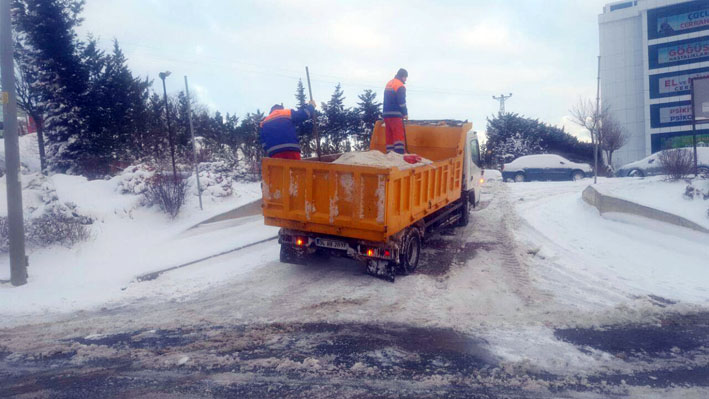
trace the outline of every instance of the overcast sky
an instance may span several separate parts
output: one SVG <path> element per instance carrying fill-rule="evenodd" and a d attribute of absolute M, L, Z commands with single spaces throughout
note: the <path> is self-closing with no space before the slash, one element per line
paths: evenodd
<path fill-rule="evenodd" d="M 161 92 L 158 72 L 169 69 L 174 74 L 167 79 L 168 92 L 176 92 L 184 88 L 183 76 L 188 75 L 192 93 L 212 111 L 242 115 L 257 109 L 268 110 L 272 104 L 283 102 L 287 107 L 295 104 L 294 94 L 299 77 L 305 82 L 305 65 L 310 67 L 314 98 L 319 103 L 328 100 L 338 82 L 342 84 L 348 106 L 354 106 L 363 89 L 374 89 L 380 102 L 384 86 L 400 66 L 410 71 L 407 86 L 409 114 L 411 119 L 469 119 L 477 131 L 484 131 L 487 117 L 497 112 L 499 105 L 491 96 L 514 93 L 506 105 L 507 110 L 559 126 L 563 124 L 570 108 L 581 97 L 594 97 L 598 49 L 598 16 L 607 0 L 557 0 L 345 1 L 306 1 L 267 0 L 257 1 L 209 0 L 87 0 L 80 34 L 84 37 L 90 33 L 99 38 L 103 48 L 110 49 L 113 38 L 117 38 L 135 75 L 154 77 L 154 90 Z"/>

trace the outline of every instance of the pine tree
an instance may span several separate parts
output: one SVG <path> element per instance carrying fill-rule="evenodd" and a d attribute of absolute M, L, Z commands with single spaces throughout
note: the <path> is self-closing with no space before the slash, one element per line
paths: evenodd
<path fill-rule="evenodd" d="M 301 147 L 301 152 L 304 157 L 311 157 L 315 151 L 315 146 L 313 134 L 313 128 L 312 121 L 306 121 L 296 127 L 297 133 Z M 303 108 L 307 101 L 302 80 L 299 79 L 296 90 L 295 99 L 296 97 L 297 108 Z"/>
<path fill-rule="evenodd" d="M 377 120 L 381 118 L 381 103 L 376 102 L 376 92 L 367 88 L 363 93 L 358 96 L 360 101 L 356 110 L 359 121 L 355 133 L 355 148 L 358 150 L 365 150 L 369 148 L 372 131 Z"/>
<path fill-rule="evenodd" d="M 43 124 L 47 140 L 46 153 L 52 169 L 63 171 L 74 166 L 73 160 L 79 155 L 73 145 L 84 128 L 80 114 L 86 90 L 87 74 L 80 61 L 79 52 L 80 45 L 74 29 L 81 23 L 80 13 L 84 4 L 84 0 L 14 0 L 15 29 L 18 43 L 28 50 L 25 60 L 36 70 L 36 80 L 33 85 L 39 91 L 41 106 L 44 112 Z"/>
<path fill-rule="evenodd" d="M 324 141 L 322 148 L 323 154 L 334 153 L 339 153 L 345 151 L 348 147 L 351 132 L 357 120 L 356 112 L 345 108 L 344 103 L 344 94 L 338 82 L 329 102 L 322 104 L 323 113 L 318 122 L 320 127 L 321 137 Z"/>

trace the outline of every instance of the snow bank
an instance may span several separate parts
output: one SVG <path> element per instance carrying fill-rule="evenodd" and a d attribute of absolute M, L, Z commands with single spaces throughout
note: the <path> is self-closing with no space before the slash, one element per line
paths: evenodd
<path fill-rule="evenodd" d="M 22 166 L 30 172 L 36 172 L 40 171 L 39 151 L 38 146 L 37 138 L 35 133 L 24 135 L 19 137 L 19 141 L 20 161 Z M 0 139 L 0 170 L 5 171 L 5 144 L 4 139 Z"/>
<path fill-rule="evenodd" d="M 337 164 L 358 165 L 385 168 L 397 167 L 402 170 L 418 166 L 431 164 L 433 162 L 423 157 L 420 162 L 413 164 L 408 163 L 404 159 L 404 155 L 393 152 L 385 154 L 377 150 L 372 150 L 365 152 L 351 152 L 342 154 L 338 159 L 333 162 Z"/>
<path fill-rule="evenodd" d="M 683 217 L 709 229 L 709 217 L 707 213 L 709 208 L 709 200 L 705 200 L 699 195 L 692 198 L 684 196 L 688 185 L 687 181 L 665 181 L 663 177 L 658 176 L 643 179 L 621 178 L 612 184 L 599 184 L 594 187 L 601 193 L 623 199 Z M 705 193 L 709 192 L 709 180 L 697 179 L 691 185 L 698 190 Z"/>
<path fill-rule="evenodd" d="M 709 269 L 706 261 L 709 257 L 709 248 L 705 234 L 647 219 L 641 224 L 627 218 L 602 218 L 595 209 L 581 200 L 581 193 L 588 183 L 533 183 L 509 186 L 517 212 L 526 222 L 517 232 L 518 238 L 533 248 L 536 280 L 546 289 L 554 293 L 558 300 L 585 309 L 631 306 L 631 299 L 652 295 L 693 304 L 709 305 Z M 599 179 L 600 183 L 594 187 L 607 192 L 628 193 L 639 190 L 641 196 L 657 191 L 657 198 L 670 197 L 667 192 L 669 186 L 658 180 L 637 180 L 638 185 L 629 179 Z M 678 207 L 687 202 L 681 199 L 682 186 L 676 186 L 673 196 Z M 627 307 L 628 312 L 635 311 Z"/>
<path fill-rule="evenodd" d="M 28 248 L 30 266 L 28 284 L 15 288 L 7 284 L 0 284 L 0 314 L 20 315 L 47 312 L 66 312 L 97 307 L 106 303 L 149 295 L 156 287 L 123 291 L 136 276 L 214 254 L 276 235 L 277 229 L 264 226 L 262 218 L 257 216 L 240 223 L 222 225 L 219 229 L 184 235 L 185 231 L 200 222 L 258 199 L 261 195 L 260 183 L 240 182 L 217 174 L 213 168 L 205 169 L 204 211 L 199 209 L 196 186 L 192 183 L 186 202 L 177 218 L 173 221 L 155 209 L 142 206 L 146 180 L 155 172 L 145 165 L 138 165 L 109 180 L 89 180 L 80 176 L 57 174 L 47 177 L 36 173 L 22 175 L 25 217 L 30 218 L 55 208 L 92 219 L 90 240 L 68 248 L 56 246 L 38 249 Z M 204 280 L 190 282 L 188 291 L 177 286 L 170 286 L 167 291 L 183 294 L 204 288 Z M 0 281 L 10 278 L 9 257 L 5 255 L 0 256 Z M 7 214 L 4 176 L 0 181 L 0 216 Z"/>
<path fill-rule="evenodd" d="M 484 173 L 483 176 L 486 181 L 502 181 L 502 175 L 500 171 L 495 169 L 484 169 Z"/>

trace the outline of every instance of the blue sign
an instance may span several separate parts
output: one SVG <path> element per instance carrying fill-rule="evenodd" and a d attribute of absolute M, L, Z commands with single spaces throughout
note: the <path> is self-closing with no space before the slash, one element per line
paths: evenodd
<path fill-rule="evenodd" d="M 702 37 L 667 43 L 649 46 L 648 50 L 649 64 L 651 69 L 680 65 L 696 63 L 709 60 L 709 36 Z"/>
<path fill-rule="evenodd" d="M 666 7 L 659 8 L 648 11 L 648 39 L 654 39 L 673 36 L 703 30 L 709 30 L 709 5 L 706 0 L 693 1 Z"/>
<path fill-rule="evenodd" d="M 691 125 L 692 121 L 692 114 L 691 101 L 681 101 L 679 102 L 675 102 L 659 104 L 654 104 L 650 106 L 651 127 L 656 128 L 669 127 L 687 125 Z"/>
<path fill-rule="evenodd" d="M 702 68 L 692 69 L 683 71 L 666 73 L 662 74 L 651 75 L 649 79 L 650 95 L 651 99 L 685 95 L 691 94 L 689 79 L 709 77 L 709 67 Z"/>

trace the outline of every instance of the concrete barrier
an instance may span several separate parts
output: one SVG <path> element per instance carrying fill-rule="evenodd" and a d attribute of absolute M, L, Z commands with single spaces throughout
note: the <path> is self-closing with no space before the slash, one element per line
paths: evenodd
<path fill-rule="evenodd" d="M 598 209 L 601 215 L 609 212 L 613 212 L 629 214 L 647 218 L 679 226 L 689 228 L 701 232 L 709 234 L 709 229 L 682 217 L 629 201 L 599 193 L 593 186 L 589 186 L 582 192 L 582 197 L 584 201 Z"/>

